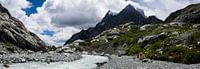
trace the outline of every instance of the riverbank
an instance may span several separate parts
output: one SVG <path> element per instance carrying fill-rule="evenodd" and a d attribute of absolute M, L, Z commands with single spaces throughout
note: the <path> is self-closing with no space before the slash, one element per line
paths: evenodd
<path fill-rule="evenodd" d="M 143 59 L 142 61 L 136 58 L 137 57 L 129 56 L 124 56 L 120 57 L 116 56 L 110 56 L 110 58 L 109 62 L 108 62 L 102 66 L 96 69 L 200 69 L 200 64 L 190 64 L 192 65 L 181 64 L 169 62 L 163 61 L 150 60 L 148 59 L 144 61 Z"/>
<path fill-rule="evenodd" d="M 35 62 L 19 63 L 9 64 L 9 67 L 7 68 L 2 64 L 0 64 L 0 68 L 3 69 L 93 69 L 97 67 L 97 64 L 95 63 L 100 63 L 107 62 L 108 60 L 108 58 L 106 57 L 101 56 L 87 55 L 83 55 L 80 57 L 82 57 L 81 59 L 70 62 L 66 62 L 62 61 L 58 62 L 52 62 L 48 64 L 49 63 L 43 62 Z"/>

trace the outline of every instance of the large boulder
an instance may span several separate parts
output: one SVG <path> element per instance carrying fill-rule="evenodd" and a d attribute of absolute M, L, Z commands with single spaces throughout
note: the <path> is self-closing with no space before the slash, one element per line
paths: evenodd
<path fill-rule="evenodd" d="M 165 33 L 161 33 L 157 35 L 146 36 L 139 38 L 138 43 L 142 45 L 139 46 L 142 47 L 142 48 L 146 46 L 147 44 L 152 43 L 156 41 L 161 39 L 165 39 L 167 36 L 167 34 Z"/>

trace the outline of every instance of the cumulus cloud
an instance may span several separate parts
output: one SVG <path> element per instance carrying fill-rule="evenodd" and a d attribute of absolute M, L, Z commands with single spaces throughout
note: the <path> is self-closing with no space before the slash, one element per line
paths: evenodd
<path fill-rule="evenodd" d="M 46 0 L 42 6 L 37 8 L 38 13 L 32 14 L 29 16 L 25 15 L 25 13 L 22 9 L 28 8 L 31 7 L 31 3 L 26 0 L 14 1 L 16 0 L 0 0 L 0 4 L 1 3 L 7 8 L 8 8 L 12 15 L 20 19 L 25 25 L 29 30 L 35 33 L 48 44 L 59 45 L 61 45 L 75 33 L 79 32 L 81 29 L 85 29 L 89 27 L 93 26 L 99 22 L 107 12 L 109 10 L 113 11 L 114 12 L 120 12 L 126 5 L 131 4 L 136 7 L 144 10 L 146 16 L 155 15 L 161 19 L 165 19 L 168 15 L 170 13 L 176 10 L 184 7 L 192 3 L 195 3 L 200 2 L 200 0 Z M 53 31 L 54 33 L 52 36 L 41 34 L 46 30 Z"/>
<path fill-rule="evenodd" d="M 38 34 L 42 39 L 51 44 L 57 44 L 59 43 L 63 44 L 66 40 L 70 38 L 72 34 L 76 33 L 81 30 L 81 29 L 86 28 L 93 26 L 98 22 L 101 20 L 108 10 L 115 11 L 113 12 L 118 12 L 122 10 L 125 6 L 129 4 L 130 0 L 129 2 L 127 2 L 123 0 L 72 0 L 48 0 L 42 5 L 44 6 L 37 8 L 38 13 L 30 15 L 29 20 L 24 22 L 32 21 L 27 25 L 27 26 L 35 32 L 39 33 L 45 31 L 43 30 L 48 30 L 53 31 L 56 33 L 52 36 Z M 36 26 L 40 25 L 39 26 L 39 27 Z M 139 6 L 138 4 L 137 6 Z M 35 26 L 37 27 L 34 27 Z"/>

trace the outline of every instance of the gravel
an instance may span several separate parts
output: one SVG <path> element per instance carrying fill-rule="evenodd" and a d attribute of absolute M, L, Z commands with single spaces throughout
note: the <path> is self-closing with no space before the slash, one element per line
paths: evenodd
<path fill-rule="evenodd" d="M 147 62 L 142 62 L 142 61 L 137 59 L 136 57 L 128 56 L 116 57 L 118 56 L 110 56 L 109 59 L 110 57 L 110 61 L 105 64 L 104 65 L 97 68 L 98 69 L 200 69 L 200 64 L 194 64 L 190 65 L 182 64 L 175 63 L 162 61 L 150 60 L 147 59 Z"/>
<path fill-rule="evenodd" d="M 80 59 L 81 57 L 81 55 L 76 53 L 61 53 L 51 52 L 45 53 L 37 52 L 35 53 L 29 53 L 17 54 L 19 53 L 12 54 L 8 54 L 0 55 L 0 63 L 6 63 L 4 64 L 11 63 L 18 63 L 33 62 L 56 62 L 63 61 L 68 62 Z"/>

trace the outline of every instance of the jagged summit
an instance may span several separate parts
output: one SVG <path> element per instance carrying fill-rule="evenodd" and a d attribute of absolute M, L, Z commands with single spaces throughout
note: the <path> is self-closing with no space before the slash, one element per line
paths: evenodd
<path fill-rule="evenodd" d="M 147 17 L 145 16 L 143 11 L 135 9 L 131 4 L 130 4 L 126 6 L 122 11 L 115 15 L 110 15 L 110 11 L 108 11 L 108 12 L 104 17 L 101 22 L 98 23 L 95 27 L 87 29 L 88 30 L 84 30 L 78 33 L 73 35 L 65 44 L 65 45 L 71 43 L 76 40 L 81 39 L 79 40 L 84 40 L 89 39 L 96 36 L 106 30 L 113 28 L 122 24 L 129 23 L 127 22 L 132 22 L 136 25 L 141 25 L 153 23 L 161 23 L 162 21 L 156 18 L 157 19 L 155 19 L 154 18 L 150 20 L 158 20 L 156 22 L 152 21 L 149 21 Z M 159 21 L 161 22 L 158 22 Z"/>
<path fill-rule="evenodd" d="M 15 18 L 10 15 L 9 11 L 0 4 L 0 52 L 4 51 L 5 52 L 19 52 L 23 50 L 27 50 L 40 51 L 47 51 L 47 49 L 45 44 L 38 36 L 31 32 L 27 30 L 25 26 L 24 26 L 22 22 Z"/>

